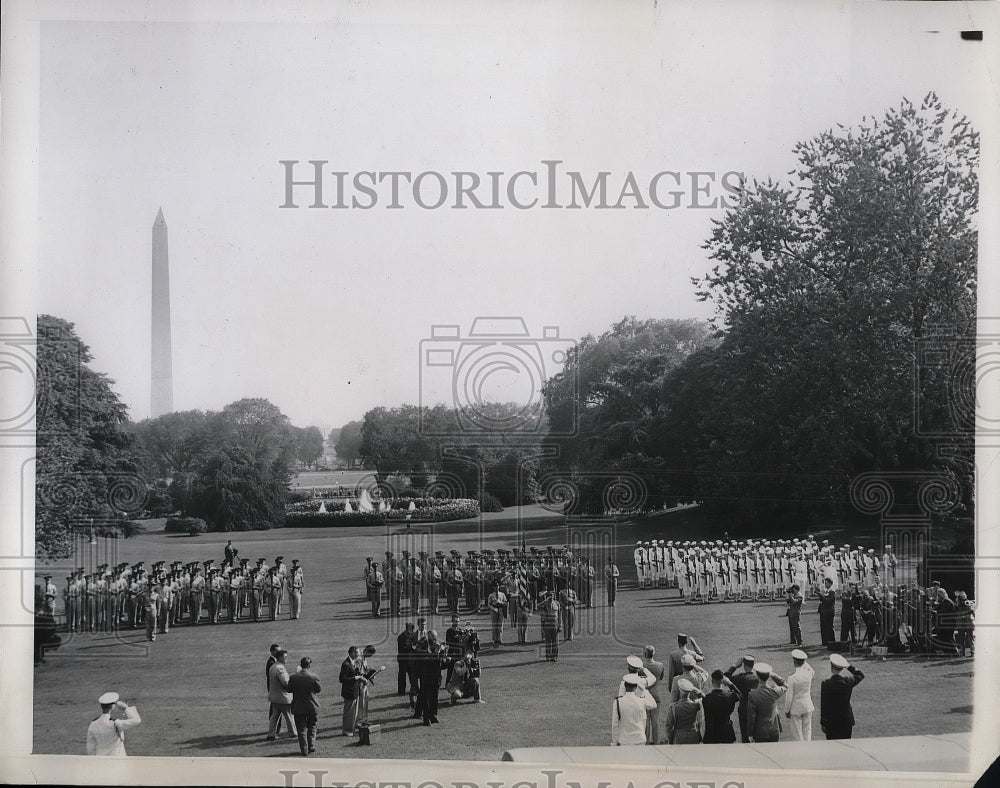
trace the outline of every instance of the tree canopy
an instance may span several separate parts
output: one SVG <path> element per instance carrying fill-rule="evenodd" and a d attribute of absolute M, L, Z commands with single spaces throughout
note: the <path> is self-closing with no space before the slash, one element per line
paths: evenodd
<path fill-rule="evenodd" d="M 132 437 L 126 428 L 127 410 L 114 391 L 111 379 L 89 367 L 93 358 L 89 348 L 78 336 L 72 323 L 43 313 L 37 319 L 36 494 L 35 541 L 37 555 L 52 558 L 66 557 L 72 548 L 74 534 L 88 527 L 91 521 L 113 525 L 143 509 L 145 485 L 138 472 Z"/>

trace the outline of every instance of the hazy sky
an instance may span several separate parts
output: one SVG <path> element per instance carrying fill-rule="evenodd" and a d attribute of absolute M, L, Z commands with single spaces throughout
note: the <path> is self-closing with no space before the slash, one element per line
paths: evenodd
<path fill-rule="evenodd" d="M 373 14 L 323 22 L 45 22 L 41 34 L 38 309 L 72 320 L 137 420 L 149 414 L 150 228 L 161 205 L 169 228 L 175 409 L 217 408 L 243 396 L 267 396 L 298 425 L 337 426 L 375 405 L 419 401 L 419 344 L 435 324 L 460 324 L 463 337 L 475 316 L 521 315 L 534 336 L 553 325 L 568 339 L 603 331 L 621 317 L 708 317 L 711 308 L 696 301 L 689 279 L 710 267 L 702 245 L 720 209 L 422 210 L 407 196 L 403 210 L 387 210 L 388 187 L 379 186 L 380 204 L 372 210 L 284 209 L 284 161 L 328 160 L 327 170 L 421 171 L 544 171 L 542 160 L 557 159 L 589 181 L 606 170 L 614 200 L 628 170 L 644 185 L 663 169 L 782 177 L 791 167 L 794 142 L 936 90 L 946 104 L 976 119 L 991 109 L 977 80 L 966 79 L 980 53 L 934 3 L 903 14 L 894 3 L 648 3 L 506 6 L 524 15 L 462 17 L 437 4 L 372 24 Z M 307 190 L 296 190 L 298 203 L 308 205 Z"/>

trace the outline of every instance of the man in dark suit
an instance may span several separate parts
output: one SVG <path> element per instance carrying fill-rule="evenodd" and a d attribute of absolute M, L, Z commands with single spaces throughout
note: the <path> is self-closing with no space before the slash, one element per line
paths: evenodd
<path fill-rule="evenodd" d="M 310 658 L 304 656 L 300 662 L 300 670 L 289 678 L 288 687 L 292 694 L 292 712 L 295 722 L 301 754 L 305 756 L 315 751 L 316 728 L 319 706 L 316 696 L 321 690 L 318 678 L 310 669 L 312 662 Z"/>
<path fill-rule="evenodd" d="M 427 651 L 418 650 L 414 655 L 418 664 L 419 698 L 418 706 L 425 726 L 439 722 L 437 717 L 438 705 L 438 699 L 441 683 L 441 671 L 450 661 L 445 648 L 438 640 L 435 630 L 429 630 L 427 640 Z"/>
<path fill-rule="evenodd" d="M 342 663 L 339 678 L 341 685 L 341 694 L 344 701 L 344 707 L 342 721 L 342 729 L 343 735 L 352 736 L 356 728 L 361 690 L 361 683 L 365 680 L 361 670 L 357 646 L 350 646 L 347 657 Z"/>
<path fill-rule="evenodd" d="M 858 596 L 855 583 L 851 583 L 847 592 L 844 593 L 841 598 L 841 618 L 840 641 L 847 643 L 855 640 L 855 609 L 858 603 Z"/>
<path fill-rule="evenodd" d="M 731 717 L 733 711 L 742 699 L 741 695 L 735 684 L 720 670 L 716 670 L 711 674 L 712 688 L 704 697 L 702 702 L 705 724 L 703 743 L 734 743 L 736 739 Z"/>
<path fill-rule="evenodd" d="M 824 579 L 824 589 L 819 592 L 819 609 L 821 636 L 821 643 L 825 645 L 836 641 L 834 629 L 834 621 L 836 594 L 832 587 L 834 583 L 829 577 Z"/>
<path fill-rule="evenodd" d="M 413 707 L 416 688 L 412 680 L 412 672 L 409 667 L 416 643 L 415 629 L 413 622 L 407 622 L 404 631 L 397 636 L 397 660 L 398 666 L 397 695 L 402 696 L 407 694 L 407 675 L 411 676 L 409 695 L 410 706 Z"/>
<path fill-rule="evenodd" d="M 744 655 L 741 661 L 727 670 L 724 675 L 730 678 L 740 695 L 738 714 L 742 743 L 749 743 L 749 733 L 747 727 L 747 708 L 750 692 L 759 686 L 759 680 L 754 670 L 755 658 L 749 655 Z M 742 672 L 735 671 L 742 666 Z"/>
<path fill-rule="evenodd" d="M 855 719 L 851 703 L 853 688 L 864 679 L 864 674 L 848 663 L 847 659 L 840 654 L 835 653 L 830 656 L 832 676 L 821 683 L 821 727 L 828 740 L 837 739 L 851 739 Z M 849 675 L 843 674 L 845 669 Z"/>

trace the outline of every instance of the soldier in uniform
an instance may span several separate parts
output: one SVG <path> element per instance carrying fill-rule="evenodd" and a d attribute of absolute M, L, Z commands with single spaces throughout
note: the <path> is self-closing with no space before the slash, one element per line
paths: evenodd
<path fill-rule="evenodd" d="M 217 568 L 213 567 L 209 569 L 209 619 L 212 624 L 218 623 L 219 614 L 221 610 L 224 582 Z"/>
<path fill-rule="evenodd" d="M 605 569 L 605 574 L 608 606 L 615 606 L 616 599 L 620 574 L 620 571 L 616 565 L 613 557 L 608 557 L 608 565 Z"/>
<path fill-rule="evenodd" d="M 545 592 L 539 612 L 541 627 L 542 638 L 545 644 L 545 657 L 546 661 L 556 662 L 558 657 L 558 637 L 560 622 L 560 606 L 551 592 Z"/>
<path fill-rule="evenodd" d="M 269 612 L 271 621 L 276 621 L 280 613 L 280 609 L 282 598 L 282 578 L 279 573 L 277 565 L 268 568 L 268 574 L 266 583 L 266 587 L 268 592 Z"/>
<path fill-rule="evenodd" d="M 304 590 L 304 570 L 299 564 L 298 559 L 293 559 L 292 564 L 290 583 L 290 615 L 291 619 L 299 619 L 301 614 L 302 599 Z"/>
<path fill-rule="evenodd" d="M 380 567 L 376 564 L 372 563 L 367 576 L 367 595 L 371 605 L 372 613 L 373 617 L 381 617 L 381 612 L 383 592 L 383 588 L 385 581 L 384 575 Z"/>
<path fill-rule="evenodd" d="M 428 594 L 430 610 L 435 615 L 439 613 L 439 597 L 443 578 L 439 560 L 443 557 L 443 553 L 437 553 L 435 559 L 430 560 L 429 564 L 430 568 L 428 575 Z"/>
<path fill-rule="evenodd" d="M 228 598 L 229 619 L 231 623 L 235 623 L 242 617 L 242 607 L 247 579 L 241 570 L 237 568 L 230 573 L 229 581 Z"/>
<path fill-rule="evenodd" d="M 448 561 L 448 567 L 444 579 L 447 597 L 447 604 L 450 612 L 455 616 L 459 611 L 459 597 L 463 578 L 463 574 L 458 568 L 454 559 Z"/>
<path fill-rule="evenodd" d="M 155 586 L 152 578 L 149 578 L 145 587 L 140 596 L 140 603 L 143 610 L 146 636 L 149 641 L 155 641 L 156 620 L 160 598 L 158 586 Z"/>
<path fill-rule="evenodd" d="M 504 621 L 507 614 L 508 600 L 507 595 L 501 590 L 501 586 L 499 582 L 494 585 L 494 590 L 489 596 L 487 602 L 490 612 L 492 627 L 492 634 L 493 644 L 495 648 L 501 646 Z"/>
<path fill-rule="evenodd" d="M 272 595 L 272 603 L 274 607 L 276 616 L 280 616 L 288 581 L 288 569 L 283 560 L 283 556 L 279 556 L 275 558 L 274 574 L 279 580 L 277 587 L 272 583 L 271 587 Z"/>
<path fill-rule="evenodd" d="M 390 558 L 388 571 L 386 575 L 386 580 L 389 598 L 389 615 L 397 618 L 400 614 L 400 608 L 401 596 L 403 589 L 404 577 L 402 569 L 398 564 L 396 558 Z"/>
<path fill-rule="evenodd" d="M 747 713 L 749 696 L 750 692 L 759 686 L 760 681 L 754 670 L 755 658 L 746 654 L 737 664 L 731 667 L 725 672 L 725 676 L 730 678 L 740 696 L 738 715 L 742 743 L 748 743 L 750 735 L 747 724 Z"/>
<path fill-rule="evenodd" d="M 572 587 L 566 587 L 559 594 L 558 599 L 561 610 L 564 640 L 568 641 L 573 640 L 575 626 L 576 606 L 578 601 L 576 593 Z"/>
<path fill-rule="evenodd" d="M 170 621 L 170 611 L 173 603 L 175 591 L 174 583 L 172 577 L 167 575 L 161 583 L 160 592 L 159 608 L 157 612 L 160 633 L 169 633 Z"/>

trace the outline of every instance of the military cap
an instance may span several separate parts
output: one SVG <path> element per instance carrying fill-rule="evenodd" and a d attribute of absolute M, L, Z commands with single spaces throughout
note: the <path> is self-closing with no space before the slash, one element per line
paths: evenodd
<path fill-rule="evenodd" d="M 845 657 L 838 653 L 834 653 L 830 655 L 830 662 L 832 667 L 839 669 L 843 669 L 849 666 L 849 662 Z"/>
<path fill-rule="evenodd" d="M 637 687 L 639 684 L 639 679 L 637 675 L 633 674 L 629 674 L 624 677 L 624 683 L 629 686 Z"/>
<path fill-rule="evenodd" d="M 626 659 L 627 664 L 630 668 L 639 669 L 643 667 L 643 664 L 641 658 L 634 656 L 628 656 Z"/>
<path fill-rule="evenodd" d="M 692 682 L 687 679 L 678 679 L 678 690 L 685 692 L 690 692 L 695 690 L 695 686 Z"/>
<path fill-rule="evenodd" d="M 765 663 L 757 663 L 754 668 L 754 672 L 761 676 L 770 675 L 773 669 L 769 664 Z"/>

